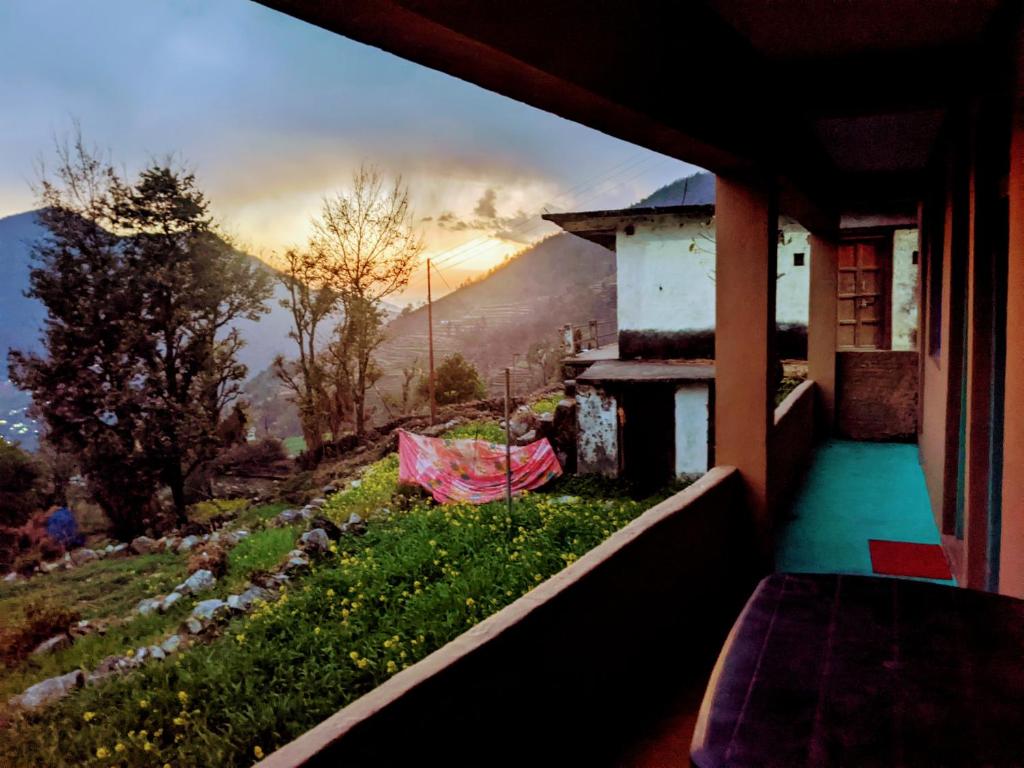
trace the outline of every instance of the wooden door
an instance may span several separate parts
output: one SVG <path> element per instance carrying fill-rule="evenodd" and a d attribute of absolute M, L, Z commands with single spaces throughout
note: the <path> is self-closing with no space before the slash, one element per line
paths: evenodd
<path fill-rule="evenodd" d="M 838 258 L 838 346 L 847 347 L 885 349 L 889 347 L 888 290 L 890 263 L 890 251 L 884 238 L 840 244 Z"/>

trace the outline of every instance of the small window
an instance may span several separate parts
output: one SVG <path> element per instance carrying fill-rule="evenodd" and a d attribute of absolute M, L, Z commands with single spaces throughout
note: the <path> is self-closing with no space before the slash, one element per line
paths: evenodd
<path fill-rule="evenodd" d="M 919 252 L 915 249 L 912 253 L 912 265 L 918 265 L 919 261 Z"/>
<path fill-rule="evenodd" d="M 793 266 L 797 267 L 801 267 L 805 265 L 805 253 L 799 252 L 793 254 Z"/>

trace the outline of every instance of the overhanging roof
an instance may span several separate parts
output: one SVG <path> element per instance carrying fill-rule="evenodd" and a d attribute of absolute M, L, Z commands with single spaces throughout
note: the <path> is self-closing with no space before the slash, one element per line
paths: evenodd
<path fill-rule="evenodd" d="M 645 4 L 616 0 L 519 0 L 514 3 L 481 3 L 477 0 L 260 0 L 268 6 L 626 140 L 702 166 L 721 175 L 778 178 L 782 194 L 782 209 L 812 229 L 834 219 L 840 207 L 849 203 L 916 199 L 923 184 L 923 171 L 950 110 L 996 66 L 1002 68 L 1008 45 L 992 45 L 993 38 L 1013 31 L 1000 17 L 1013 12 L 1013 0 L 771 0 L 712 0 Z"/>
<path fill-rule="evenodd" d="M 665 217 L 688 218 L 706 218 L 714 216 L 715 205 L 678 205 L 676 206 L 641 207 L 583 212 L 549 213 L 543 214 L 541 218 L 556 224 L 566 231 L 614 251 L 616 247 L 615 240 L 617 230 L 622 226 L 653 221 Z"/>

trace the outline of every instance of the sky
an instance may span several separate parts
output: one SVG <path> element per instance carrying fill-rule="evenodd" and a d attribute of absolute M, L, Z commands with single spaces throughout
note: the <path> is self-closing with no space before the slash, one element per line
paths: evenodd
<path fill-rule="evenodd" d="M 374 165 L 388 178 L 399 175 L 408 186 L 416 223 L 430 256 L 440 265 L 440 293 L 555 230 L 537 218 L 540 212 L 623 207 L 698 169 L 348 39 L 245 0 L 0 0 L 0 217 L 35 208 L 39 162 L 53 156 L 54 141 L 68 136 L 77 121 L 88 144 L 101 148 L 129 172 L 170 155 L 195 171 L 220 227 L 251 252 L 270 261 L 285 248 L 304 245 L 324 196 L 344 192 L 359 164 Z M 421 268 L 397 303 L 421 299 L 426 288 Z"/>

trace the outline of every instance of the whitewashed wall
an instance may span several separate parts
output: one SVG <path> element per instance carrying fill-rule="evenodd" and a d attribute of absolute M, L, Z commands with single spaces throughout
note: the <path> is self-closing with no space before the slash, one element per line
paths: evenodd
<path fill-rule="evenodd" d="M 618 412 L 616 398 L 591 385 L 578 384 L 576 393 L 577 413 L 577 470 L 579 474 L 600 474 L 615 478 L 618 474 Z"/>
<path fill-rule="evenodd" d="M 918 248 L 918 233 L 916 229 L 902 229 L 894 231 L 892 282 L 891 321 L 891 345 L 894 350 L 917 350 L 919 265 L 913 263 L 913 254 Z"/>
<path fill-rule="evenodd" d="M 713 329 L 715 317 L 715 269 L 714 228 L 697 219 L 663 215 L 652 221 L 640 221 L 633 225 L 634 233 L 628 236 L 621 226 L 616 235 L 618 318 L 619 329 L 627 331 L 700 331 Z M 810 251 L 807 232 L 794 223 L 783 226 L 785 243 L 778 247 L 777 319 L 780 323 L 807 324 L 808 300 Z M 804 266 L 793 266 L 795 253 L 804 253 Z"/>
<path fill-rule="evenodd" d="M 707 383 L 696 383 L 689 385 L 680 386 L 675 392 L 675 471 L 678 478 L 685 479 L 693 479 L 707 472 L 708 468 L 709 428 L 709 387 Z"/>

